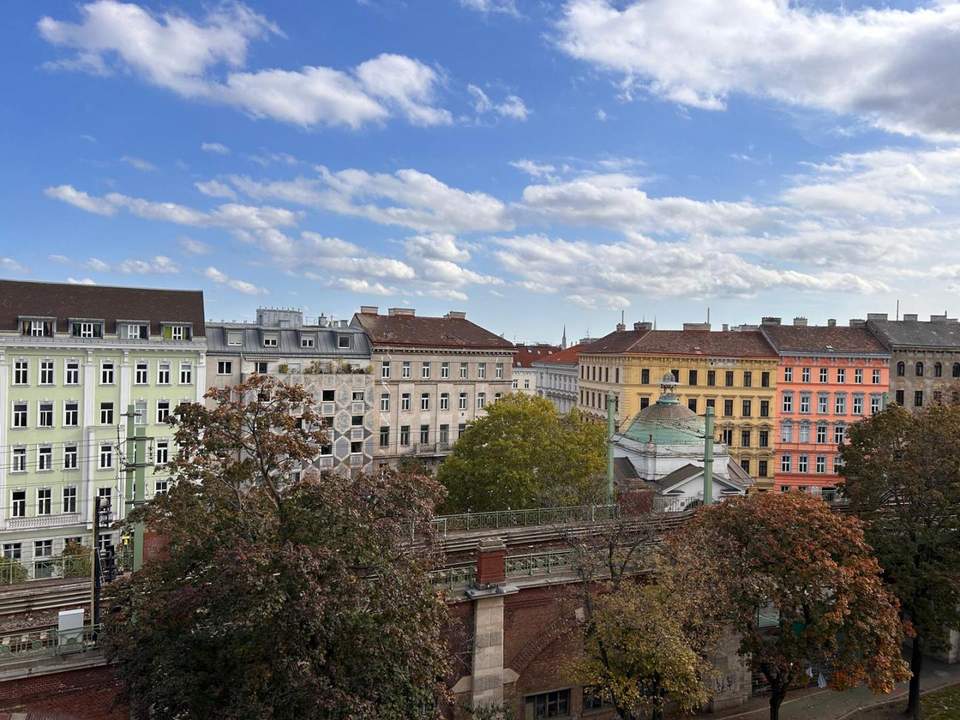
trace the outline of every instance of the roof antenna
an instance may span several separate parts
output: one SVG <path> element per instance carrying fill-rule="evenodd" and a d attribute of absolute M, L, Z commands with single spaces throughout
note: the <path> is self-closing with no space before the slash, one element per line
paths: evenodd
<path fill-rule="evenodd" d="M 706 321 L 707 325 L 711 324 L 710 323 L 710 306 L 707 306 Z"/>
<path fill-rule="evenodd" d="M 896 304 L 896 320 L 899 321 L 900 317 L 900 301 L 901 300 L 897 299 Z"/>

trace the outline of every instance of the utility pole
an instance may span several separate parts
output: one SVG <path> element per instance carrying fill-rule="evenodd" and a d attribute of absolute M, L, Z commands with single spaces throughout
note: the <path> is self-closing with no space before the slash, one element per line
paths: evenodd
<path fill-rule="evenodd" d="M 101 506 L 101 497 L 97 495 L 94 499 L 93 534 L 91 581 L 92 592 L 91 609 L 92 626 L 98 625 L 100 621 L 100 601 L 101 579 L 99 551 L 100 518 Z"/>
<path fill-rule="evenodd" d="M 607 504 L 612 505 L 614 501 L 614 438 L 616 426 L 614 413 L 615 401 L 613 393 L 607 393 L 607 402 L 608 437 L 607 446 Z"/>
<path fill-rule="evenodd" d="M 713 503 L 713 464 L 714 460 L 713 456 L 714 434 L 714 408 L 709 406 L 706 408 L 705 421 L 703 488 L 703 501 L 705 505 L 709 505 Z"/>
<path fill-rule="evenodd" d="M 144 427 L 137 425 L 136 420 L 138 414 L 134 405 L 130 403 L 124 416 L 127 420 L 126 453 L 124 470 L 125 478 L 125 518 L 133 510 L 145 502 L 145 489 L 146 447 L 147 439 Z M 143 522 L 136 522 L 133 527 L 134 543 L 133 571 L 137 571 L 142 567 L 144 526 Z"/>

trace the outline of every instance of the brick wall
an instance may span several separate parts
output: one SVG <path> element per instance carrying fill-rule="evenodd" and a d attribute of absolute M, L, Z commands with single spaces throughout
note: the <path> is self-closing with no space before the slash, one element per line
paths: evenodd
<path fill-rule="evenodd" d="M 68 671 L 0 683 L 0 712 L 15 712 L 28 713 L 30 717 L 55 717 L 59 720 L 129 720 L 129 710 L 118 702 L 118 684 L 111 668 L 105 666 Z"/>

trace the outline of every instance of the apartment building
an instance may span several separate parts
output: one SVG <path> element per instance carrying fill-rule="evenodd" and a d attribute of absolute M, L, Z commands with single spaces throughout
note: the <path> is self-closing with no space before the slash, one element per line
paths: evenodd
<path fill-rule="evenodd" d="M 537 381 L 537 371 L 533 368 L 534 363 L 559 351 L 561 347 L 542 343 L 535 344 L 515 344 L 516 352 L 513 358 L 512 388 L 514 392 L 534 396 L 538 394 Z"/>
<path fill-rule="evenodd" d="M 917 314 L 905 314 L 902 320 L 888 320 L 886 314 L 868 314 L 866 325 L 890 353 L 890 400 L 907 409 L 922 408 L 931 403 L 960 402 L 960 321 L 945 315 L 931 315 L 929 321 L 919 321 Z"/>
<path fill-rule="evenodd" d="M 584 345 L 578 344 L 553 354 L 533 361 L 531 365 L 536 374 L 536 382 L 537 394 L 550 400 L 559 412 L 564 414 L 577 407 L 579 394 L 579 354 Z"/>
<path fill-rule="evenodd" d="M 687 323 L 682 330 L 652 330 L 647 323 L 637 323 L 631 332 L 620 325 L 615 332 L 581 350 L 579 361 L 579 408 L 599 418 L 605 415 L 605 393 L 614 393 L 618 425 L 622 429 L 633 416 L 657 400 L 662 377 L 668 372 L 677 380 L 676 392 L 682 404 L 698 415 L 704 415 L 707 407 L 713 407 L 716 417 L 717 439 L 729 448 L 731 457 L 751 476 L 757 479 L 756 488 L 762 490 L 772 487 L 773 475 L 777 354 L 758 330 L 712 331 L 707 323 Z"/>
<path fill-rule="evenodd" d="M 370 344 L 365 334 L 345 320 L 335 321 L 321 315 L 314 324 L 305 324 L 302 310 L 259 308 L 254 323 L 232 322 L 208 323 L 206 329 L 210 370 L 207 375 L 208 388 L 220 388 L 236 385 L 255 373 L 272 375 L 288 383 L 302 385 L 313 394 L 325 424 L 329 442 L 323 446 L 315 465 L 318 469 L 344 471 L 369 469 L 372 465 L 375 447 L 374 436 L 377 415 L 374 404 L 374 385 L 370 362 Z"/>
<path fill-rule="evenodd" d="M 882 409 L 889 382 L 890 351 L 862 324 L 844 327 L 831 320 L 827 326 L 808 326 L 804 318 L 796 318 L 792 326 L 782 325 L 779 318 L 763 318 L 761 331 L 779 355 L 777 402 L 779 424 L 774 481 L 780 491 L 797 490 L 818 493 L 836 486 L 839 481 L 839 448 L 845 440 L 850 425 Z"/>
<path fill-rule="evenodd" d="M 103 497 L 117 519 L 125 514 L 124 482 L 121 476 L 128 404 L 136 406 L 136 423 L 144 427 L 154 468 L 147 471 L 147 497 L 167 489 L 169 480 L 163 466 L 175 452 L 172 429 L 165 421 L 180 403 L 201 401 L 206 383 L 206 348 L 202 292 L 7 281 L 0 281 L 0 445 L 5 459 L 0 464 L 0 538 L 5 556 L 19 561 L 32 572 L 43 573 L 45 559 L 59 555 L 68 540 L 90 543 L 95 497 Z M 116 536 L 105 532 L 100 539 L 102 545 L 116 543 Z"/>
<path fill-rule="evenodd" d="M 396 463 L 400 458 L 415 457 L 432 464 L 444 456 L 472 419 L 485 414 L 487 405 L 512 391 L 512 361 L 515 350 L 512 343 L 466 319 L 465 312 L 450 312 L 442 317 L 418 317 L 413 309 L 391 308 L 381 315 L 376 306 L 364 306 L 353 317 L 352 326 L 365 333 L 370 343 L 378 424 L 374 457 L 382 463 Z"/>

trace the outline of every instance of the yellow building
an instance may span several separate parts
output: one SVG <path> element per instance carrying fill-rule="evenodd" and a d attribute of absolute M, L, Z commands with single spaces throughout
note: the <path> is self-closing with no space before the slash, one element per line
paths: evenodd
<path fill-rule="evenodd" d="M 613 393 L 618 426 L 623 429 L 636 413 L 656 401 L 660 394 L 660 384 L 665 374 L 670 373 L 680 385 L 676 389 L 681 402 L 699 415 L 704 415 L 707 407 L 714 407 L 716 439 L 728 446 L 730 454 L 757 482 L 758 489 L 770 488 L 774 472 L 775 392 L 778 356 L 760 332 L 752 330 L 712 332 L 706 324 L 686 325 L 681 331 L 651 330 L 649 323 L 636 323 L 631 331 L 619 325 L 616 331 L 585 347 L 579 355 L 579 409 L 599 419 L 606 416 L 606 393 Z"/>

